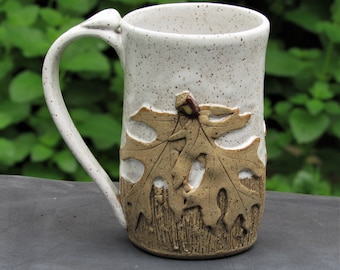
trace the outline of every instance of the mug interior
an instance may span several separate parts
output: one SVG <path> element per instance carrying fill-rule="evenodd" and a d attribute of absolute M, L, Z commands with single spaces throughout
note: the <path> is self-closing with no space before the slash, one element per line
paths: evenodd
<path fill-rule="evenodd" d="M 123 21 L 133 27 L 149 31 L 185 35 L 217 35 L 234 33 L 248 31 L 261 26 L 267 19 L 261 14 L 255 11 L 249 9 L 231 5 L 207 3 L 183 3 L 179 4 L 170 4 L 160 5 L 139 9 L 128 14 L 124 17 Z"/>

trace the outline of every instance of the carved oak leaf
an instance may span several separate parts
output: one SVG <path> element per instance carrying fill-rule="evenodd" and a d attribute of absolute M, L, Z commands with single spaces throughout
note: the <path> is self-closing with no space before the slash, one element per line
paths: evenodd
<path fill-rule="evenodd" d="M 169 192 L 169 197 L 175 197 L 175 190 L 171 187 L 172 183 L 168 180 L 172 179 L 171 170 L 177 157 L 176 156 L 177 151 L 172 151 L 176 144 L 170 144 L 168 139 L 176 130 L 178 123 L 178 115 L 172 114 L 155 112 L 143 106 L 136 114 L 131 117 L 131 120 L 142 122 L 153 128 L 157 134 L 157 138 L 153 141 L 149 143 L 145 143 L 134 139 L 126 133 L 126 143 L 122 148 L 120 154 L 121 158 L 124 160 L 132 158 L 141 161 L 145 167 L 144 172 L 140 180 L 136 182 L 130 191 L 126 194 L 126 201 L 132 205 L 131 210 L 131 214 L 127 216 L 128 224 L 132 224 L 133 228 L 136 228 L 140 214 L 142 213 L 149 222 L 152 220 L 152 212 L 149 199 L 145 199 L 150 197 L 153 181 L 157 178 L 161 178 L 167 181 Z M 174 209 L 182 209 L 183 202 L 180 202 L 181 206 L 177 205 L 175 199 L 172 203 Z"/>
<path fill-rule="evenodd" d="M 131 119 L 135 121 L 140 121 L 153 128 L 157 134 L 157 138 L 149 143 L 142 142 L 131 137 L 127 134 L 126 144 L 121 148 L 121 156 L 123 160 L 133 158 L 142 162 L 145 167 L 144 173 L 140 180 L 134 184 L 131 190 L 127 193 L 126 200 L 131 206 L 131 212 L 127 217 L 130 223 L 136 228 L 140 214 L 144 215 L 150 224 L 152 217 L 150 197 L 153 181 L 159 177 L 165 180 L 168 186 L 169 204 L 178 220 L 182 217 L 184 209 L 194 207 L 200 207 L 203 221 L 206 226 L 215 227 L 218 221 L 222 218 L 227 229 L 231 229 L 232 225 L 238 217 L 242 216 L 243 228 L 248 228 L 250 224 L 249 218 L 251 213 L 251 208 L 255 205 L 261 205 L 262 200 L 257 192 L 250 190 L 240 182 L 239 173 L 244 170 L 250 171 L 255 179 L 263 179 L 265 171 L 264 166 L 257 156 L 257 150 L 260 139 L 256 138 L 251 144 L 244 148 L 237 150 L 229 150 L 222 148 L 215 143 L 215 139 L 231 131 L 243 128 L 250 118 L 250 114 L 240 115 L 238 109 L 231 109 L 223 106 L 209 105 L 200 105 L 198 117 L 189 117 L 181 113 L 173 114 L 156 112 L 144 107 L 139 110 Z M 204 165 L 205 170 L 202 181 L 197 188 L 188 190 L 189 176 L 193 163 L 198 160 Z M 223 189 L 227 192 L 227 209 L 233 209 L 233 211 L 227 211 L 223 218 L 217 202 L 218 193 Z"/>
<path fill-rule="evenodd" d="M 260 206 L 262 202 L 258 193 L 249 189 L 242 184 L 239 179 L 239 172 L 246 168 L 254 173 L 257 181 L 260 181 L 259 177 L 263 177 L 264 172 L 263 165 L 261 161 L 256 162 L 257 156 L 253 153 L 257 153 L 259 142 L 259 138 L 257 138 L 246 148 L 238 150 L 230 150 L 214 148 L 206 158 L 206 170 L 201 185 L 197 188 L 190 191 L 185 195 L 187 199 L 185 204 L 185 208 L 190 208 L 196 206 L 200 206 L 203 220 L 206 225 L 214 227 L 221 216 L 221 211 L 216 202 L 219 191 L 223 188 L 227 193 L 228 209 L 234 209 L 231 211 L 227 211 L 223 219 L 227 229 L 230 229 L 237 218 L 241 215 L 244 221 L 242 226 L 246 229 L 250 228 L 250 222 L 251 210 L 254 205 Z"/>
<path fill-rule="evenodd" d="M 260 204 L 261 200 L 258 193 L 247 188 L 241 184 L 239 177 L 239 173 L 245 169 L 252 172 L 255 178 L 264 177 L 265 170 L 263 165 L 257 155 L 257 151 L 260 139 L 256 138 L 249 146 L 239 150 L 230 150 L 224 149 L 215 144 L 215 140 L 230 131 L 244 127 L 250 118 L 250 114 L 239 115 L 239 109 L 230 109 L 226 107 L 214 106 L 200 106 L 200 114 L 197 120 L 188 120 L 186 125 L 179 131 L 171 136 L 169 140 L 185 138 L 186 142 L 179 156 L 173 169 L 175 188 L 178 188 L 189 177 L 188 173 L 190 170 L 194 161 L 203 156 L 205 165 L 205 171 L 202 182 L 198 188 L 192 190 L 185 194 L 186 202 L 183 208 L 188 208 L 199 206 L 201 210 L 203 221 L 208 226 L 214 227 L 221 216 L 221 211 L 217 204 L 217 196 L 222 188 L 227 192 L 228 204 L 233 211 L 227 211 L 223 220 L 229 230 L 238 216 L 242 215 L 244 222 L 243 227 L 247 229 L 250 225 L 249 217 L 252 206 Z M 216 117 L 226 116 L 219 121 L 210 121 L 211 116 Z"/>

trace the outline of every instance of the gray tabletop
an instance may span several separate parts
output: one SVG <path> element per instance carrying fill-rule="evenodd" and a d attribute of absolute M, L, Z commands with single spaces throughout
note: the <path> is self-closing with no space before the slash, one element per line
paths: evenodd
<path fill-rule="evenodd" d="M 94 183 L 83 183 L 10 176 L 0 176 L 0 269 L 35 269 L 74 269 L 151 269 L 171 270 L 182 269 L 276 269 L 319 269 L 340 269 L 340 198 L 292 194 L 288 193 L 267 192 L 265 213 L 263 217 L 257 242 L 251 249 L 241 254 L 221 259 L 196 261 L 187 261 L 159 258 L 140 250 L 131 244 L 124 230 L 115 219 L 108 203 Z"/>

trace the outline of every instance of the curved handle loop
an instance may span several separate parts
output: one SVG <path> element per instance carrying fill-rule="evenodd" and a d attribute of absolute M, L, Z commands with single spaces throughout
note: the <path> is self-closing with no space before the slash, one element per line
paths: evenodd
<path fill-rule="evenodd" d="M 72 28 L 58 38 L 51 46 L 45 58 L 42 73 L 44 91 L 46 102 L 52 117 L 61 135 L 76 158 L 85 170 L 97 184 L 108 200 L 113 209 L 116 216 L 123 227 L 126 228 L 126 222 L 122 208 L 118 198 L 118 190 L 102 167 L 98 162 L 89 149 L 80 135 L 73 122 L 66 107 L 65 103 L 61 94 L 59 79 L 59 66 L 62 53 L 71 42 L 80 38 L 89 36 L 101 38 L 112 46 L 116 51 L 121 60 L 123 59 L 123 49 L 119 29 L 121 17 L 117 11 L 113 9 L 108 9 L 102 11 L 80 24 Z"/>

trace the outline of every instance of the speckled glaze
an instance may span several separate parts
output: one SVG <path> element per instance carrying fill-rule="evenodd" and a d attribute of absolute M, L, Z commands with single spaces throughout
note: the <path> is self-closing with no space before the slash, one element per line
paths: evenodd
<path fill-rule="evenodd" d="M 187 90 L 191 91 L 199 103 L 225 104 L 231 107 L 240 107 L 242 112 L 250 112 L 254 115 L 248 126 L 236 134 L 228 134 L 228 138 L 221 138 L 218 143 L 226 147 L 236 147 L 248 141 L 251 136 L 259 136 L 264 140 L 263 109 L 263 88 L 265 53 L 269 28 L 269 23 L 265 17 L 251 10 L 231 6 L 215 4 L 195 4 L 162 5 L 135 11 L 124 17 L 121 23 L 121 32 L 124 51 L 122 59 L 126 77 L 125 81 L 124 128 L 136 136 L 151 141 L 152 135 L 147 130 L 143 132 L 141 127 L 135 128 L 134 123 L 126 120 L 143 105 L 162 111 L 174 111 L 175 94 Z M 262 139 L 260 153 L 261 159 L 265 162 L 265 143 Z"/>
<path fill-rule="evenodd" d="M 153 142 L 157 137 L 156 131 L 144 122 L 130 119 L 142 108 L 146 108 L 151 112 L 167 113 L 172 116 L 178 113 L 175 106 L 178 94 L 188 90 L 202 108 L 208 108 L 211 104 L 231 108 L 238 108 L 240 115 L 251 115 L 246 125 L 241 129 L 235 130 L 217 138 L 215 142 L 219 147 L 229 150 L 243 149 L 258 139 L 257 157 L 266 166 L 265 129 L 263 118 L 263 89 L 266 46 L 269 33 L 269 22 L 263 15 L 251 10 L 230 5 L 206 3 L 183 3 L 153 6 L 134 11 L 121 18 L 117 11 L 110 9 L 101 12 L 62 35 L 51 47 L 46 57 L 43 69 L 43 83 L 47 105 L 56 124 L 64 139 L 78 160 L 104 193 L 111 204 L 120 223 L 128 228 L 128 232 L 133 230 L 126 222 L 124 214 L 127 210 L 122 207 L 119 192 L 89 150 L 71 121 L 60 92 L 58 77 L 60 57 L 65 48 L 76 39 L 87 36 L 95 36 L 108 42 L 116 51 L 122 64 L 125 76 L 124 93 L 122 147 L 127 143 L 127 136 L 146 144 Z M 136 245 L 156 254 L 170 257 L 207 258 L 224 256 L 240 252 L 250 247 L 254 240 L 234 250 L 221 250 L 191 257 L 184 253 L 176 256 L 177 250 L 173 252 L 148 250 L 148 246 L 134 241 Z M 122 178 L 133 183 L 139 180 L 144 170 L 144 165 L 133 159 L 122 159 L 120 169 Z M 191 175 L 202 175 L 201 168 L 193 168 Z M 155 188 L 165 188 L 161 181 L 156 181 Z M 250 176 L 244 171 L 245 176 L 240 174 L 241 179 Z"/>

